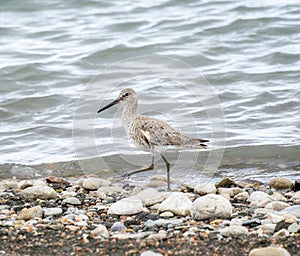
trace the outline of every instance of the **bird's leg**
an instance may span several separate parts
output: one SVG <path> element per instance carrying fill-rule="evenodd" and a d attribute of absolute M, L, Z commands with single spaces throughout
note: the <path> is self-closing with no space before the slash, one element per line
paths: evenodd
<path fill-rule="evenodd" d="M 154 154 L 152 154 L 152 162 L 150 166 L 142 168 L 138 170 L 133 170 L 135 171 L 128 172 L 120 176 L 123 178 L 127 178 L 134 174 L 150 170 L 153 170 L 154 168 Z"/>
<path fill-rule="evenodd" d="M 167 170 L 167 189 L 168 191 L 172 190 L 170 188 L 170 165 L 166 158 L 161 154 L 162 159 L 163 159 L 166 164 Z"/>

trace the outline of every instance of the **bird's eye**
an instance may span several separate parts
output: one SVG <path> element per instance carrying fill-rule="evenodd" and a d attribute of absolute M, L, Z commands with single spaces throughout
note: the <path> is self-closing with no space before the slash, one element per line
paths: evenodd
<path fill-rule="evenodd" d="M 129 93 L 127 91 L 124 95 L 125 97 L 129 96 Z"/>

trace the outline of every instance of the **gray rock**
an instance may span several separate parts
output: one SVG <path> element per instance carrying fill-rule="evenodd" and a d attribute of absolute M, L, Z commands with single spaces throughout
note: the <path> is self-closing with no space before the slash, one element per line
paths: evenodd
<path fill-rule="evenodd" d="M 20 219 L 24 220 L 28 220 L 33 219 L 37 217 L 37 218 L 41 218 L 43 214 L 42 206 L 38 205 L 27 209 L 23 209 L 20 213 L 18 217 Z"/>
<path fill-rule="evenodd" d="M 194 189 L 194 193 L 198 194 L 202 196 L 208 194 L 215 194 L 217 190 L 216 189 L 215 185 L 214 184 L 206 183 L 199 183 L 201 184 L 197 184 Z"/>
<path fill-rule="evenodd" d="M 182 216 L 186 216 L 190 214 L 190 210 L 192 206 L 192 202 L 189 197 L 185 194 L 181 192 L 172 192 L 170 196 L 159 205 L 158 210 L 161 212 L 168 211 L 172 212 L 177 215 Z"/>
<path fill-rule="evenodd" d="M 220 233 L 221 235 L 226 237 L 231 236 L 236 236 L 247 235 L 248 233 L 248 229 L 242 226 L 230 226 L 222 229 L 220 229 Z"/>
<path fill-rule="evenodd" d="M 256 191 L 252 193 L 247 200 L 247 202 L 250 202 L 250 206 L 255 208 L 264 207 L 269 203 L 272 201 L 275 201 L 275 198 L 261 191 Z"/>
<path fill-rule="evenodd" d="M 155 220 L 154 223 L 155 226 L 170 227 L 177 226 L 183 223 L 183 220 L 181 219 L 174 219 L 170 220 L 166 219 L 157 219 L 159 220 Z"/>
<path fill-rule="evenodd" d="M 212 219 L 221 218 L 225 219 L 230 217 L 232 213 L 232 208 L 231 203 L 227 199 L 222 196 L 213 194 L 209 194 L 202 197 L 200 197 L 193 202 L 191 209 L 191 215 L 193 219 L 199 220 Z"/>
<path fill-rule="evenodd" d="M 252 249 L 249 254 L 249 256 L 283 256 L 290 256 L 290 254 L 286 249 L 279 247 L 264 247 L 260 248 Z"/>
<path fill-rule="evenodd" d="M 107 180 L 99 178 L 94 177 L 90 177 L 88 178 L 82 179 L 78 181 L 78 184 L 81 186 L 85 189 L 90 190 L 96 190 L 101 187 L 111 186 L 111 182 Z"/>
<path fill-rule="evenodd" d="M 63 210 L 61 208 L 57 207 L 52 207 L 54 208 L 43 208 L 44 215 L 47 217 L 48 216 L 53 216 L 62 214 Z"/>
<path fill-rule="evenodd" d="M 67 198 L 62 201 L 62 205 L 70 204 L 73 205 L 81 205 L 81 203 L 79 199 L 75 197 L 71 197 Z"/>
<path fill-rule="evenodd" d="M 139 232 L 137 233 L 116 233 L 112 235 L 112 238 L 121 239 L 121 240 L 128 239 L 142 239 L 151 234 L 153 233 L 151 232 Z"/>
<path fill-rule="evenodd" d="M 155 189 L 151 188 L 147 188 L 147 189 L 141 191 L 136 195 L 133 197 L 139 198 L 143 202 L 145 206 L 150 206 L 161 202 L 167 198 L 168 193 L 164 192 L 159 192 Z"/>
<path fill-rule="evenodd" d="M 293 186 L 293 184 L 291 180 L 287 178 L 283 177 L 275 177 L 270 180 L 270 185 L 269 183 L 270 188 L 273 188 L 278 190 L 287 189 L 291 189 Z"/>
<path fill-rule="evenodd" d="M 108 214 L 125 215 L 131 215 L 139 213 L 143 211 L 143 205 L 141 200 L 133 197 L 129 197 L 129 198 L 122 199 L 116 202 L 109 207 Z"/>
<path fill-rule="evenodd" d="M 288 207 L 284 209 L 279 212 L 281 214 L 290 214 L 296 216 L 298 218 L 300 218 L 300 205 L 295 205 Z"/>
<path fill-rule="evenodd" d="M 111 230 L 113 232 L 121 232 L 122 230 L 126 230 L 127 228 L 123 223 L 118 221 L 119 222 L 116 222 L 112 225 Z"/>
<path fill-rule="evenodd" d="M 155 224 L 153 220 L 149 219 L 144 223 L 145 228 L 146 227 L 153 227 Z"/>
<path fill-rule="evenodd" d="M 53 199 L 57 198 L 57 194 L 54 189 L 47 186 L 32 186 L 34 187 L 29 187 L 24 189 L 21 193 L 22 196 L 26 199 Z"/>
<path fill-rule="evenodd" d="M 106 239 L 109 238 L 109 233 L 106 227 L 107 226 L 105 226 L 101 224 L 99 225 L 95 228 L 95 229 L 91 231 L 92 236 L 95 237 L 101 237 Z"/>

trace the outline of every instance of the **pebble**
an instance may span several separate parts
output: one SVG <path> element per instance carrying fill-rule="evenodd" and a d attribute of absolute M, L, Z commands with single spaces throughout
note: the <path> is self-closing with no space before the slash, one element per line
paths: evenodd
<path fill-rule="evenodd" d="M 111 230 L 113 232 L 120 232 L 127 229 L 127 228 L 123 223 L 118 221 L 119 222 L 116 222 L 112 225 Z"/>
<path fill-rule="evenodd" d="M 270 188 L 273 188 L 278 190 L 289 189 L 293 188 L 293 184 L 291 180 L 287 178 L 283 177 L 275 177 L 271 179 L 269 184 Z"/>
<path fill-rule="evenodd" d="M 288 228 L 287 231 L 290 233 L 298 233 L 296 232 L 300 231 L 300 225 L 296 223 L 292 223 Z"/>
<path fill-rule="evenodd" d="M 279 215 L 271 214 L 273 213 L 269 213 L 265 216 L 272 222 L 270 223 L 276 224 L 284 220 L 284 217 Z"/>
<path fill-rule="evenodd" d="M 69 197 L 67 198 L 62 201 L 62 205 L 70 204 L 73 205 L 81 205 L 81 203 L 79 199 L 75 197 Z"/>
<path fill-rule="evenodd" d="M 116 202 L 110 206 L 108 210 L 108 214 L 125 215 L 131 215 L 139 213 L 143 211 L 143 205 L 142 200 L 138 199 L 134 197 L 130 197 L 128 198 L 122 199 Z"/>
<path fill-rule="evenodd" d="M 284 202 L 278 201 L 273 201 L 269 203 L 264 207 L 267 209 L 271 209 L 277 211 L 279 211 L 284 209 L 290 206 L 289 204 Z"/>
<path fill-rule="evenodd" d="M 220 230 L 220 233 L 221 235 L 226 237 L 231 236 L 238 236 L 247 235 L 248 233 L 248 229 L 246 227 L 240 226 L 230 226 L 225 228 L 224 228 Z"/>
<path fill-rule="evenodd" d="M 217 189 L 218 188 L 221 187 L 225 188 L 238 187 L 238 186 L 231 178 L 227 177 L 225 178 L 216 184 Z"/>
<path fill-rule="evenodd" d="M 24 220 L 28 220 L 36 218 L 36 217 L 41 218 L 43 214 L 43 211 L 41 206 L 39 205 L 26 209 L 22 209 L 22 210 L 19 215 L 18 218 Z"/>
<path fill-rule="evenodd" d="M 46 217 L 49 216 L 54 216 L 62 214 L 63 212 L 62 208 L 56 207 L 52 207 L 54 208 L 43 208 L 43 212 Z"/>
<path fill-rule="evenodd" d="M 284 237 L 289 235 L 289 233 L 286 229 L 282 229 L 280 230 L 275 233 L 274 233 L 273 237 Z"/>
<path fill-rule="evenodd" d="M 260 248 L 252 249 L 249 254 L 249 256 L 290 256 L 290 254 L 286 249 L 279 247 L 264 247 Z"/>
<path fill-rule="evenodd" d="M 110 196 L 117 194 L 125 194 L 125 190 L 124 190 L 119 186 L 102 186 L 104 187 L 100 187 L 97 191 L 98 192 L 104 193 L 105 195 Z"/>
<path fill-rule="evenodd" d="M 291 198 L 292 201 L 300 200 L 300 191 L 299 191 L 295 193 Z"/>
<path fill-rule="evenodd" d="M 93 177 L 88 177 L 90 178 L 85 178 L 78 181 L 78 184 L 82 187 L 87 190 L 96 190 L 101 187 L 106 187 L 111 185 L 111 182 L 107 180 L 99 178 Z"/>
<path fill-rule="evenodd" d="M 151 188 L 147 188 L 147 189 L 140 191 L 137 195 L 133 196 L 136 197 L 142 200 L 144 206 L 150 206 L 161 202 L 167 198 L 168 193 L 163 192 L 159 192 L 155 189 Z"/>
<path fill-rule="evenodd" d="M 157 253 L 150 250 L 148 250 L 143 252 L 139 255 L 142 256 L 163 256 L 163 254 Z"/>
<path fill-rule="evenodd" d="M 109 233 L 105 225 L 99 224 L 101 225 L 99 225 L 94 229 L 90 232 L 94 238 L 96 238 L 101 237 L 106 239 L 109 238 Z"/>
<path fill-rule="evenodd" d="M 219 195 L 211 194 L 209 194 L 202 197 L 200 197 L 193 202 L 191 209 L 191 215 L 193 219 L 199 220 L 212 219 L 221 218 L 226 219 L 230 217 L 232 213 L 232 207 L 230 201 L 225 198 Z"/>
<path fill-rule="evenodd" d="M 158 209 L 160 212 L 169 211 L 177 215 L 182 216 L 186 216 L 190 214 L 190 211 L 193 203 L 192 202 L 188 196 L 184 193 L 180 192 L 172 192 L 171 195 L 158 206 Z"/>
<path fill-rule="evenodd" d="M 269 203 L 272 201 L 276 201 L 274 200 L 276 199 L 269 195 L 264 192 L 260 191 L 256 191 L 252 193 L 247 200 L 247 202 L 250 202 L 250 206 L 255 208 L 264 207 Z"/>
<path fill-rule="evenodd" d="M 26 199 L 33 199 L 31 200 L 40 199 L 53 199 L 57 198 L 57 194 L 53 188 L 46 186 L 35 186 L 31 187 L 28 187 L 24 189 L 21 193 L 22 196 Z"/>
<path fill-rule="evenodd" d="M 208 183 L 199 183 L 201 184 L 197 184 L 194 189 L 194 193 L 197 194 L 201 195 L 202 196 L 208 194 L 214 194 L 218 191 L 217 190 L 214 184 Z"/>
<path fill-rule="evenodd" d="M 280 211 L 279 213 L 284 214 L 289 214 L 293 215 L 298 218 L 300 218 L 300 205 L 292 205 L 294 206 L 290 206 Z"/>
<path fill-rule="evenodd" d="M 244 202 L 245 201 L 247 200 L 249 196 L 248 192 L 242 192 L 237 194 L 234 196 L 234 198 L 235 200 Z"/>
<path fill-rule="evenodd" d="M 166 212 L 163 212 L 159 215 L 162 217 L 166 217 L 171 218 L 169 217 L 174 217 L 174 214 L 173 213 L 169 211 L 164 211 Z"/>

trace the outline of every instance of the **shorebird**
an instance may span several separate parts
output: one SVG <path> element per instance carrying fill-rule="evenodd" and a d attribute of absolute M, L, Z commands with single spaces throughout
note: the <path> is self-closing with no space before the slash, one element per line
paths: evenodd
<path fill-rule="evenodd" d="M 161 147 L 181 147 L 203 149 L 207 147 L 206 143 L 210 140 L 194 138 L 184 135 L 174 128 L 162 121 L 145 115 L 138 114 L 137 109 L 138 101 L 136 92 L 130 88 L 126 88 L 121 91 L 117 99 L 97 111 L 99 113 L 115 105 L 120 103 L 123 105 L 122 120 L 123 125 L 127 134 L 134 144 L 142 149 L 142 150 L 151 152 L 152 156 L 152 162 L 150 166 L 137 170 L 126 173 L 123 177 L 128 177 L 133 174 L 154 169 L 154 153 L 157 152 L 156 148 Z M 166 165 L 167 171 L 167 188 L 170 192 L 170 165 L 163 153 L 159 153 Z"/>

